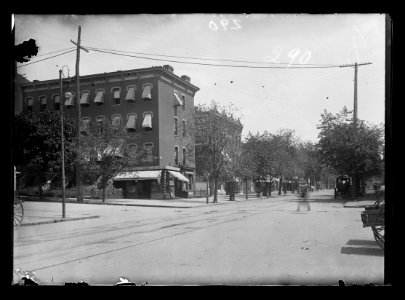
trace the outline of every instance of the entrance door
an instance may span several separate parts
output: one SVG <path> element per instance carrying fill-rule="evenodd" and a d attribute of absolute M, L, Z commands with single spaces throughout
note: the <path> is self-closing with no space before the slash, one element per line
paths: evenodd
<path fill-rule="evenodd" d="M 139 197 L 141 198 L 145 198 L 150 199 L 151 197 L 151 181 L 149 180 L 140 180 L 142 181 L 138 181 L 139 186 L 138 191 L 140 193 Z"/>

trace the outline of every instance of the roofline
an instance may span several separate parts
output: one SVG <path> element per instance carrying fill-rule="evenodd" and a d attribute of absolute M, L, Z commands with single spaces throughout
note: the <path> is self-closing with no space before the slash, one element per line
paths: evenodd
<path fill-rule="evenodd" d="M 108 75 L 115 75 L 130 72 L 143 73 L 158 72 L 162 73 L 182 82 L 184 84 L 191 88 L 196 92 L 200 90 L 200 88 L 187 81 L 183 79 L 179 76 L 167 70 L 162 66 L 154 66 L 152 67 L 138 69 L 120 70 L 112 72 L 107 72 L 80 76 L 80 79 L 88 79 Z M 31 81 L 33 82 L 18 84 L 22 87 L 26 87 L 38 85 L 43 85 L 51 83 L 59 82 L 59 79 L 50 79 L 52 80 L 36 81 Z M 77 76 L 69 77 L 70 79 L 74 78 Z"/>

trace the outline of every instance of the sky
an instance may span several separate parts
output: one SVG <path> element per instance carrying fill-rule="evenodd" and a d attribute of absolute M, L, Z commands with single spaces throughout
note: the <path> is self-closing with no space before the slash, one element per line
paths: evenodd
<path fill-rule="evenodd" d="M 244 127 L 242 136 L 252 133 L 268 131 L 274 133 L 281 129 L 293 129 L 297 137 L 303 141 L 317 142 L 319 132 L 317 127 L 325 110 L 334 114 L 342 110 L 344 106 L 352 111 L 354 99 L 354 68 L 338 66 L 357 63 L 372 63 L 358 67 L 358 118 L 373 124 L 385 123 L 385 15 L 381 14 L 143 14 L 121 15 L 14 15 L 12 25 L 15 29 L 15 44 L 34 38 L 39 49 L 38 55 L 31 58 L 30 63 L 17 63 L 17 72 L 25 75 L 28 80 L 42 80 L 59 79 L 59 70 L 63 65 L 64 75 L 75 76 L 76 51 L 71 40 L 76 41 L 78 37 L 78 26 L 81 26 L 81 43 L 83 47 L 112 50 L 117 53 L 143 57 L 131 57 L 93 51 L 80 53 L 80 76 L 170 64 L 176 75 L 187 75 L 200 90 L 195 95 L 195 104 L 209 104 L 213 101 L 236 110 Z M 55 57 L 51 57 L 70 50 L 74 51 Z"/>

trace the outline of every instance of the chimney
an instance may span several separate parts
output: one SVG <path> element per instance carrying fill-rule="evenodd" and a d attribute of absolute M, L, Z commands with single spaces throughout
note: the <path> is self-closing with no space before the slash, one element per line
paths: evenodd
<path fill-rule="evenodd" d="M 182 75 L 181 78 L 186 81 L 189 82 L 190 82 L 190 77 L 186 75 Z"/>
<path fill-rule="evenodd" d="M 174 72 L 174 68 L 172 66 L 168 65 L 165 65 L 162 67 L 172 73 Z"/>

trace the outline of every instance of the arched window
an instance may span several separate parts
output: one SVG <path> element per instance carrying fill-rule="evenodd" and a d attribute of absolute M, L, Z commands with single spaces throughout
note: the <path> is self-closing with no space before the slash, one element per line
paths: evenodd
<path fill-rule="evenodd" d="M 111 91 L 113 95 L 113 105 L 118 105 L 120 104 L 121 96 L 121 89 L 119 87 L 115 87 L 111 89 Z"/>
<path fill-rule="evenodd" d="M 153 88 L 152 84 L 148 83 L 143 85 L 142 99 L 146 101 L 148 101 L 152 100 L 152 88 Z"/>

